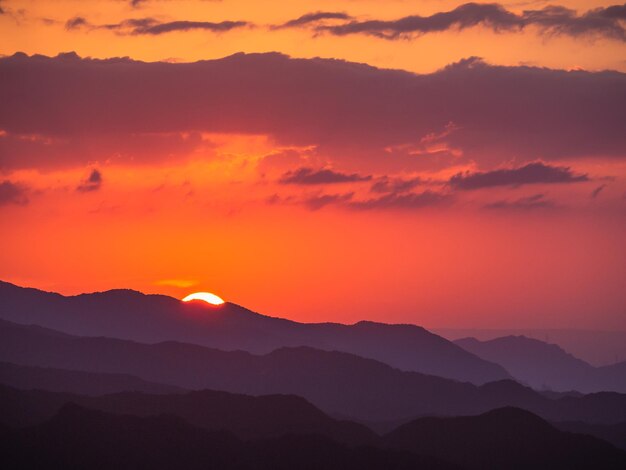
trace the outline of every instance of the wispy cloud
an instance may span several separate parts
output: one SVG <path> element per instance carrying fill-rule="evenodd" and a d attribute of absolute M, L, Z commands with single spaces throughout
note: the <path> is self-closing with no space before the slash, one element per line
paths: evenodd
<path fill-rule="evenodd" d="M 244 21 L 223 21 L 219 22 L 199 21 L 180 21 L 162 22 L 153 18 L 143 18 L 127 19 L 117 23 L 96 25 L 90 22 L 84 17 L 77 16 L 68 20 L 65 25 L 66 30 L 75 30 L 84 28 L 89 30 L 102 29 L 114 31 L 120 34 L 137 35 L 159 35 L 179 31 L 183 31 L 202 30 L 217 33 L 227 32 L 239 28 L 251 26 L 251 23 Z"/>
<path fill-rule="evenodd" d="M 530 184 L 546 184 L 569 183 L 581 182 L 589 180 L 588 176 L 584 174 L 578 175 L 572 172 L 569 167 L 560 167 L 547 165 L 541 162 L 534 162 L 518 168 L 504 169 L 500 169 L 486 172 L 464 173 L 460 173 L 452 177 L 449 182 L 450 186 L 456 189 L 463 190 L 471 190 L 501 186 L 518 186 Z"/>
<path fill-rule="evenodd" d="M 338 172 L 328 169 L 322 169 L 316 170 L 304 167 L 293 171 L 286 172 L 278 181 L 282 184 L 315 185 L 343 183 L 368 181 L 372 179 L 371 175 L 363 176 L 355 173 L 349 174 Z"/>
<path fill-rule="evenodd" d="M 80 192 L 90 192 L 99 190 L 102 184 L 103 180 L 101 172 L 97 169 L 93 169 L 88 177 L 82 182 L 77 186 L 76 190 Z"/>
<path fill-rule="evenodd" d="M 584 35 L 597 35 L 626 42 L 626 32 L 624 24 L 626 17 L 626 4 L 593 9 L 579 15 L 576 11 L 560 6 L 548 6 L 542 9 L 526 10 L 521 13 L 516 13 L 497 3 L 482 4 L 478 3 L 467 3 L 448 11 L 438 12 L 428 16 L 412 15 L 393 20 L 354 20 L 332 25 L 317 25 L 314 30 L 340 36 L 355 34 L 364 34 L 390 40 L 404 38 L 411 38 L 426 34 L 454 30 L 460 30 L 477 26 L 483 26 L 497 32 L 508 31 L 520 31 L 530 26 L 536 27 L 546 34 L 571 36 L 576 37 Z"/>
<path fill-rule="evenodd" d="M 537 194 L 525 197 L 524 197 L 511 201 L 505 200 L 501 200 L 488 204 L 484 206 L 485 209 L 496 210 L 526 211 L 530 210 L 551 208 L 555 207 L 555 203 L 545 198 L 545 194 Z"/>
<path fill-rule="evenodd" d="M 278 29 L 302 27 L 313 24 L 319 25 L 320 21 L 331 20 L 351 20 L 353 17 L 343 12 L 327 12 L 317 11 L 319 12 L 308 13 L 279 25 L 272 26 L 271 29 Z"/>
<path fill-rule="evenodd" d="M 401 194 L 395 193 L 388 194 L 383 196 L 362 201 L 355 201 L 350 204 L 350 208 L 360 210 L 402 209 L 407 210 L 421 209 L 427 207 L 438 206 L 451 201 L 451 196 L 447 194 L 428 190 L 418 193 L 405 193 Z"/>

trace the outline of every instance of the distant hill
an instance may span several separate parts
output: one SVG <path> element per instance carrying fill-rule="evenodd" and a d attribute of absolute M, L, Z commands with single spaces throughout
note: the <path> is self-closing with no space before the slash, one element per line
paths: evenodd
<path fill-rule="evenodd" d="M 452 418 L 423 418 L 407 424 L 366 446 L 341 444 L 321 434 L 289 434 L 278 437 L 242 439 L 227 431 L 216 431 L 193 425 L 177 416 L 167 414 L 140 416 L 103 412 L 68 402 L 53 417 L 37 425 L 20 429 L 0 428 L 0 466 L 14 469 L 53 468 L 95 469 L 174 468 L 197 469 L 205 468 L 234 469 L 389 469 L 479 469 L 483 470 L 562 469 L 622 469 L 626 463 L 626 453 L 599 439 L 560 431 L 531 413 L 513 408 L 498 409 L 479 416 Z"/>
<path fill-rule="evenodd" d="M 251 395 L 284 394 L 299 395 L 329 414 L 370 422 L 404 420 L 426 415 L 455 415 L 476 414 L 503 406 L 516 406 L 530 410 L 552 421 L 583 421 L 591 423 L 618 423 L 626 420 L 626 395 L 607 393 L 552 399 L 508 379 L 479 386 L 412 372 L 400 371 L 380 362 L 341 352 L 323 351 L 305 347 L 280 349 L 265 355 L 254 355 L 243 351 L 227 352 L 195 345 L 171 342 L 148 344 L 109 338 L 87 338 L 52 334 L 37 327 L 31 328 L 0 320 L 0 360 L 18 364 L 102 373 L 129 374 L 151 382 L 169 384 L 188 389 L 211 389 Z"/>
<path fill-rule="evenodd" d="M 161 295 L 146 295 L 132 290 L 118 290 L 67 297 L 34 289 L 20 287 L 0 281 L 0 318 L 22 324 L 35 324 L 70 334 L 86 336 L 104 336 L 152 343 L 173 340 L 227 350 L 242 350 L 262 355 L 279 348 L 306 346 L 324 350 L 334 350 L 352 353 L 384 362 L 396 368 L 480 384 L 511 377 L 502 367 L 479 358 L 445 339 L 414 325 L 391 325 L 364 321 L 353 325 L 330 323 L 307 324 L 261 315 L 234 304 L 228 303 L 215 307 L 196 302 L 184 303 L 174 298 Z"/>
<path fill-rule="evenodd" d="M 626 330 L 611 330 L 607 331 L 574 329 L 483 329 L 433 328 L 431 331 L 451 341 L 463 338 L 472 337 L 485 341 L 506 336 L 524 336 L 560 346 L 564 350 L 592 365 L 598 367 L 626 361 Z"/>
<path fill-rule="evenodd" d="M 556 427 L 561 430 L 574 433 L 590 435 L 604 440 L 614 445 L 614 446 L 626 451 L 626 422 L 614 424 L 592 424 L 581 422 L 563 422 L 559 423 L 554 423 Z"/>
<path fill-rule="evenodd" d="M 349 445 L 366 445 L 375 441 L 376 435 L 363 425 L 350 422 L 333 419 L 302 398 L 292 395 L 267 395 L 258 397 L 207 390 L 167 395 L 161 395 L 136 392 L 126 392 L 94 397 L 75 394 L 49 392 L 40 390 L 24 391 L 0 385 L 0 423 L 10 427 L 23 427 L 39 424 L 51 418 L 67 403 L 74 403 L 87 408 L 113 413 L 146 417 L 166 414 L 176 416 L 193 425 L 212 431 L 227 431 L 243 439 L 255 439 L 277 437 L 290 434 L 312 434 L 324 436 Z"/>
<path fill-rule="evenodd" d="M 566 352 L 559 346 L 523 336 L 507 336 L 484 341 L 480 341 L 474 338 L 465 338 L 454 341 L 455 343 L 470 352 L 486 360 L 500 364 L 518 380 L 536 389 L 544 389 L 556 391 L 567 391 L 574 390 L 586 393 L 605 391 L 626 392 L 626 363 L 596 368 Z"/>
<path fill-rule="evenodd" d="M 171 385 L 160 384 L 146 381 L 128 374 L 109 374 L 18 365 L 4 362 L 0 362 L 0 383 L 24 390 L 38 389 L 61 392 L 68 392 L 87 395 L 102 395 L 125 391 L 136 391 L 150 393 L 162 393 L 166 394 L 180 392 L 182 388 Z"/>
<path fill-rule="evenodd" d="M 562 469 L 623 469 L 626 465 L 626 453 L 601 440 L 588 436 L 567 433 L 559 430 L 540 418 L 527 411 L 514 408 L 502 408 L 477 416 L 446 418 L 423 418 L 403 425 L 385 437 L 385 443 L 391 448 L 414 451 L 419 454 L 445 459 L 467 468 L 480 470 L 525 469 L 545 470 Z"/>
<path fill-rule="evenodd" d="M 166 415 L 143 417 L 111 414 L 83 408 L 74 404 L 67 404 L 53 418 L 37 426 L 15 431 L 4 431 L 0 440 L 0 467 L 15 469 L 53 468 L 92 469 L 165 469 L 182 468 L 187 470 L 214 468 L 222 470 L 261 470 L 324 469 L 359 470 L 371 468 L 396 470 L 423 468 L 439 470 L 460 468 L 431 457 L 422 457 L 409 452 L 388 450 L 371 447 L 348 447 L 321 436 L 307 435 L 302 436 L 294 435 L 271 439 L 244 441 L 227 432 L 209 431 L 189 424 L 179 418 Z"/>

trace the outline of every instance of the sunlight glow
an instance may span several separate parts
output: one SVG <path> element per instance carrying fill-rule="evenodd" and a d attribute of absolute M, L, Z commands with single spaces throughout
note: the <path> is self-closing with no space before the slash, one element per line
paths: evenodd
<path fill-rule="evenodd" d="M 183 298 L 182 301 L 187 302 L 195 300 L 200 300 L 208 303 L 212 305 L 220 305 L 224 303 L 224 300 L 214 294 L 206 292 L 197 292 L 189 295 Z"/>

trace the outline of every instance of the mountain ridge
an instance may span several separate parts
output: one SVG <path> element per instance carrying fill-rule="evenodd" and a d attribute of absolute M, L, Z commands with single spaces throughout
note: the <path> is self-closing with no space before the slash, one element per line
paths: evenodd
<path fill-rule="evenodd" d="M 407 324 L 398 325 L 364 321 L 349 325 L 337 323 L 301 323 L 291 320 L 263 315 L 229 302 L 216 307 L 194 302 L 185 303 L 171 297 L 157 294 L 143 294 L 137 291 L 120 289 L 68 297 L 31 288 L 23 288 L 0 280 L 0 318 L 23 324 L 34 324 L 79 336 L 103 336 L 151 343 L 173 340 L 225 350 L 243 350 L 258 354 L 267 353 L 281 347 L 309 346 L 317 349 L 342 351 L 381 361 L 400 369 L 480 384 L 510 377 L 509 373 L 499 365 L 486 361 L 420 326 Z"/>

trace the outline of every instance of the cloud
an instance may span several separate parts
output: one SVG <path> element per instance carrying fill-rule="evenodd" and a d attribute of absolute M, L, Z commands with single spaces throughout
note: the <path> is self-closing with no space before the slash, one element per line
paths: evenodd
<path fill-rule="evenodd" d="M 237 28 L 241 28 L 250 25 L 250 23 L 243 21 L 201 22 L 203 21 L 175 21 L 164 23 L 155 23 L 147 25 L 138 25 L 134 26 L 130 34 L 142 34 L 157 35 L 177 31 L 204 30 L 217 33 L 222 32 L 226 32 Z"/>
<path fill-rule="evenodd" d="M 202 146 L 202 133 L 230 133 L 268 136 L 279 148 L 311 148 L 309 155 L 348 172 L 391 174 L 425 169 L 439 157 L 426 153 L 414 154 L 428 136 L 438 135 L 438 144 L 461 152 L 448 157 L 456 162 L 475 162 L 485 169 L 515 158 L 521 162 L 580 158 L 625 158 L 626 74 L 615 72 L 569 72 L 542 68 L 492 66 L 472 57 L 433 73 L 421 75 L 335 60 L 317 59 L 293 59 L 277 53 L 236 55 L 193 63 L 138 62 L 127 58 L 83 59 L 71 53 L 51 58 L 21 54 L 0 58 L 0 150 L 0 168 L 27 168 L 58 165 L 84 165 L 113 158 L 131 162 L 148 162 L 182 157 Z M 443 132 L 453 122 L 454 131 Z M 41 77 L 46 77 L 46 86 L 41 86 Z"/>
<path fill-rule="evenodd" d="M 9 204 L 24 205 L 29 202 L 27 195 L 28 189 L 25 185 L 7 180 L 0 182 L 0 206 L 9 205 Z"/>
<path fill-rule="evenodd" d="M 158 280 L 154 282 L 155 285 L 160 286 L 171 286 L 181 288 L 187 288 L 195 286 L 199 284 L 198 280 L 180 279 L 164 279 L 162 280 Z"/>
<path fill-rule="evenodd" d="M 386 176 L 379 178 L 371 187 L 369 191 L 377 193 L 400 193 L 412 190 L 412 189 L 422 183 L 422 179 L 418 177 L 409 179 L 391 178 Z"/>
<path fill-rule="evenodd" d="M 569 167 L 558 167 L 547 165 L 541 162 L 530 163 L 522 167 L 510 169 L 500 169 L 486 172 L 464 173 L 459 173 L 450 178 L 449 183 L 453 188 L 461 190 L 471 190 L 503 186 L 519 186 L 529 184 L 548 184 L 581 182 L 590 180 L 587 175 L 577 175 L 572 172 Z"/>
<path fill-rule="evenodd" d="M 502 200 L 491 203 L 484 206 L 485 209 L 496 210 L 527 211 L 530 210 L 551 208 L 555 207 L 554 202 L 546 199 L 544 194 L 536 194 L 531 196 L 525 197 L 512 201 Z"/>
<path fill-rule="evenodd" d="M 599 195 L 604 189 L 607 185 L 605 184 L 603 184 L 593 190 L 590 196 L 592 200 L 593 199 L 596 199 Z"/>
<path fill-rule="evenodd" d="M 355 193 L 347 193 L 345 194 L 329 194 L 317 196 L 310 197 L 304 200 L 303 203 L 309 210 L 316 211 L 330 205 L 343 204 L 351 200 L 354 194 Z"/>
<path fill-rule="evenodd" d="M 180 31 L 203 30 L 215 33 L 220 33 L 252 25 L 244 21 L 226 21 L 218 22 L 196 21 L 181 21 L 161 22 L 153 18 L 145 18 L 127 19 L 118 23 L 95 25 L 83 17 L 77 16 L 68 20 L 65 25 L 66 30 L 75 30 L 83 28 L 91 30 L 100 29 L 115 31 L 120 34 L 135 35 L 159 35 L 172 32 Z"/>
<path fill-rule="evenodd" d="M 97 169 L 93 169 L 90 174 L 76 189 L 80 192 L 90 192 L 99 190 L 102 184 L 103 180 L 101 172 Z"/>
<path fill-rule="evenodd" d="M 373 177 L 369 176 L 362 176 L 358 174 L 347 174 L 338 172 L 328 169 L 315 170 L 311 168 L 302 167 L 296 170 L 287 172 L 279 179 L 279 183 L 284 184 L 313 185 L 343 183 L 369 181 Z"/>
<path fill-rule="evenodd" d="M 295 19 L 286 22 L 280 25 L 273 26 L 272 29 L 279 29 L 301 27 L 313 24 L 317 24 L 321 21 L 328 20 L 349 20 L 353 18 L 345 12 L 323 12 L 319 11 L 317 12 L 305 14 Z"/>
<path fill-rule="evenodd" d="M 376 210 L 393 209 L 412 210 L 441 205 L 451 201 L 451 196 L 448 194 L 427 190 L 420 193 L 405 193 L 401 194 L 393 193 L 376 198 L 363 201 L 355 201 L 350 204 L 350 208 L 358 210 Z"/>
<path fill-rule="evenodd" d="M 412 38 L 426 34 L 451 30 L 460 30 L 477 26 L 489 28 L 496 32 L 509 31 L 520 31 L 530 26 L 538 27 L 545 34 L 573 36 L 595 35 L 626 42 L 626 30 L 623 23 L 625 17 L 626 5 L 616 5 L 604 8 L 596 8 L 578 16 L 576 11 L 560 6 L 548 6 L 539 10 L 526 10 L 519 14 L 510 11 L 500 4 L 493 3 L 489 4 L 467 3 L 448 11 L 435 13 L 429 16 L 413 15 L 390 21 L 382 20 L 353 20 L 337 25 L 320 25 L 315 29 L 319 32 L 326 32 L 339 36 L 354 34 L 364 34 L 390 40 L 402 38 Z"/>
<path fill-rule="evenodd" d="M 65 25 L 65 29 L 68 30 L 74 30 L 79 29 L 85 27 L 91 27 L 91 24 L 83 17 L 79 16 L 75 16 L 66 21 Z"/>

